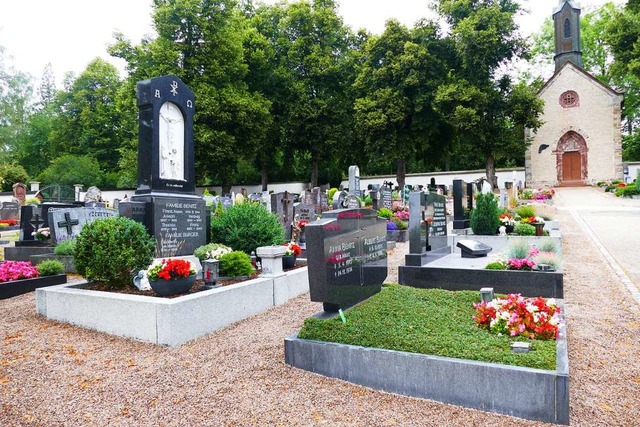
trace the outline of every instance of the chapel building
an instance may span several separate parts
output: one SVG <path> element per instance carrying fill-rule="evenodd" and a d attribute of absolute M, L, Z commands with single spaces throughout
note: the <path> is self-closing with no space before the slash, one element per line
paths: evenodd
<path fill-rule="evenodd" d="M 527 187 L 552 186 L 576 186 L 594 184 L 599 181 L 623 178 L 621 125 L 622 93 L 602 83 L 582 68 L 582 57 L 580 37 L 580 9 L 577 0 L 561 0 L 553 13 L 555 40 L 555 73 L 537 93 L 546 105 L 541 117 L 543 124 L 535 133 L 530 130 L 525 130 L 525 138 L 532 141 L 525 154 L 525 178 Z"/>

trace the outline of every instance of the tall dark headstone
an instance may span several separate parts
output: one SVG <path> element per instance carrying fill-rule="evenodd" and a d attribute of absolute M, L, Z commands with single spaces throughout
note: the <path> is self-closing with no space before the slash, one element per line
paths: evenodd
<path fill-rule="evenodd" d="M 322 218 L 307 225 L 306 229 L 308 270 L 311 301 L 323 303 L 325 311 L 333 311 L 350 306 L 366 299 L 380 291 L 382 282 L 387 278 L 386 220 L 378 218 L 376 211 L 369 209 L 344 209 L 326 212 Z"/>
<path fill-rule="evenodd" d="M 423 258 L 429 251 L 447 247 L 446 199 L 444 196 L 433 193 L 428 194 L 421 191 L 419 192 L 411 192 L 409 196 L 409 206 L 410 210 L 409 227 L 409 253 L 405 257 L 405 263 L 409 266 L 421 266 L 423 263 Z"/>
<path fill-rule="evenodd" d="M 148 230 L 156 238 L 156 256 L 161 257 L 185 255 L 191 255 L 196 248 L 207 243 L 206 222 L 206 208 L 204 199 L 195 193 L 194 145 L 193 141 L 194 93 L 177 76 L 169 75 L 138 82 L 137 87 L 137 102 L 139 110 L 138 187 L 131 201 L 139 204 L 120 208 L 121 213 L 134 207 L 139 211 L 144 202 L 144 223 Z"/>
<path fill-rule="evenodd" d="M 465 217 L 465 208 L 469 209 L 468 198 L 469 200 L 468 187 L 469 187 L 465 181 L 457 179 L 458 180 L 453 180 L 453 204 L 454 212 L 453 229 L 457 230 L 460 229 L 464 229 L 469 227 L 469 219 Z"/>

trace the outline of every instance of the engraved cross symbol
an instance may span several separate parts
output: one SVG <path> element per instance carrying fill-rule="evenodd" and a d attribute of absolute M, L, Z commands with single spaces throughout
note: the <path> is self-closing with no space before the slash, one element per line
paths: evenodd
<path fill-rule="evenodd" d="M 171 92 L 175 97 L 178 93 L 177 91 L 178 85 L 176 81 L 172 81 L 171 88 Z"/>
<path fill-rule="evenodd" d="M 73 226 L 75 225 L 79 225 L 79 221 L 80 220 L 76 219 L 71 220 L 70 215 L 67 211 L 67 213 L 64 213 L 65 221 L 60 221 L 57 223 L 58 227 L 66 228 L 69 235 L 71 235 L 73 231 Z"/>
<path fill-rule="evenodd" d="M 33 229 L 38 230 L 40 227 L 40 225 L 44 224 L 44 220 L 40 217 L 40 214 L 36 213 L 30 221 L 30 224 L 35 228 Z"/>

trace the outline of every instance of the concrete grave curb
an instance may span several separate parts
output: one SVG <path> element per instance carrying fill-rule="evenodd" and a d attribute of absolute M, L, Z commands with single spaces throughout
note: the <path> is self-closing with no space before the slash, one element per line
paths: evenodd
<path fill-rule="evenodd" d="M 557 342 L 556 370 L 545 370 L 467 360 L 342 344 L 299 339 L 296 334 L 285 339 L 285 363 L 295 367 L 326 376 L 340 379 L 364 386 L 397 394 L 430 399 L 445 403 L 533 420 L 569 425 L 569 376 L 566 328 L 564 322 L 560 329 L 560 337 Z"/>
<path fill-rule="evenodd" d="M 37 313 L 51 320 L 63 322 L 116 335 L 168 346 L 178 346 L 185 342 L 214 331 L 283 303 L 299 295 L 309 291 L 307 268 L 303 267 L 289 271 L 274 277 L 258 278 L 244 282 L 169 299 L 156 297 L 105 292 L 83 289 L 84 282 L 44 288 L 36 290 L 36 305 Z"/>

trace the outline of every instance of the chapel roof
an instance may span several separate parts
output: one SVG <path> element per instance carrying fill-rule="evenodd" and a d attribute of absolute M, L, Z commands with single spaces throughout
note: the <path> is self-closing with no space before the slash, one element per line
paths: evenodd
<path fill-rule="evenodd" d="M 576 0 L 560 0 L 553 12 L 554 15 L 559 12 L 561 11 L 565 4 L 566 3 L 567 3 L 574 9 L 580 9 L 580 5 L 578 1 Z"/>

